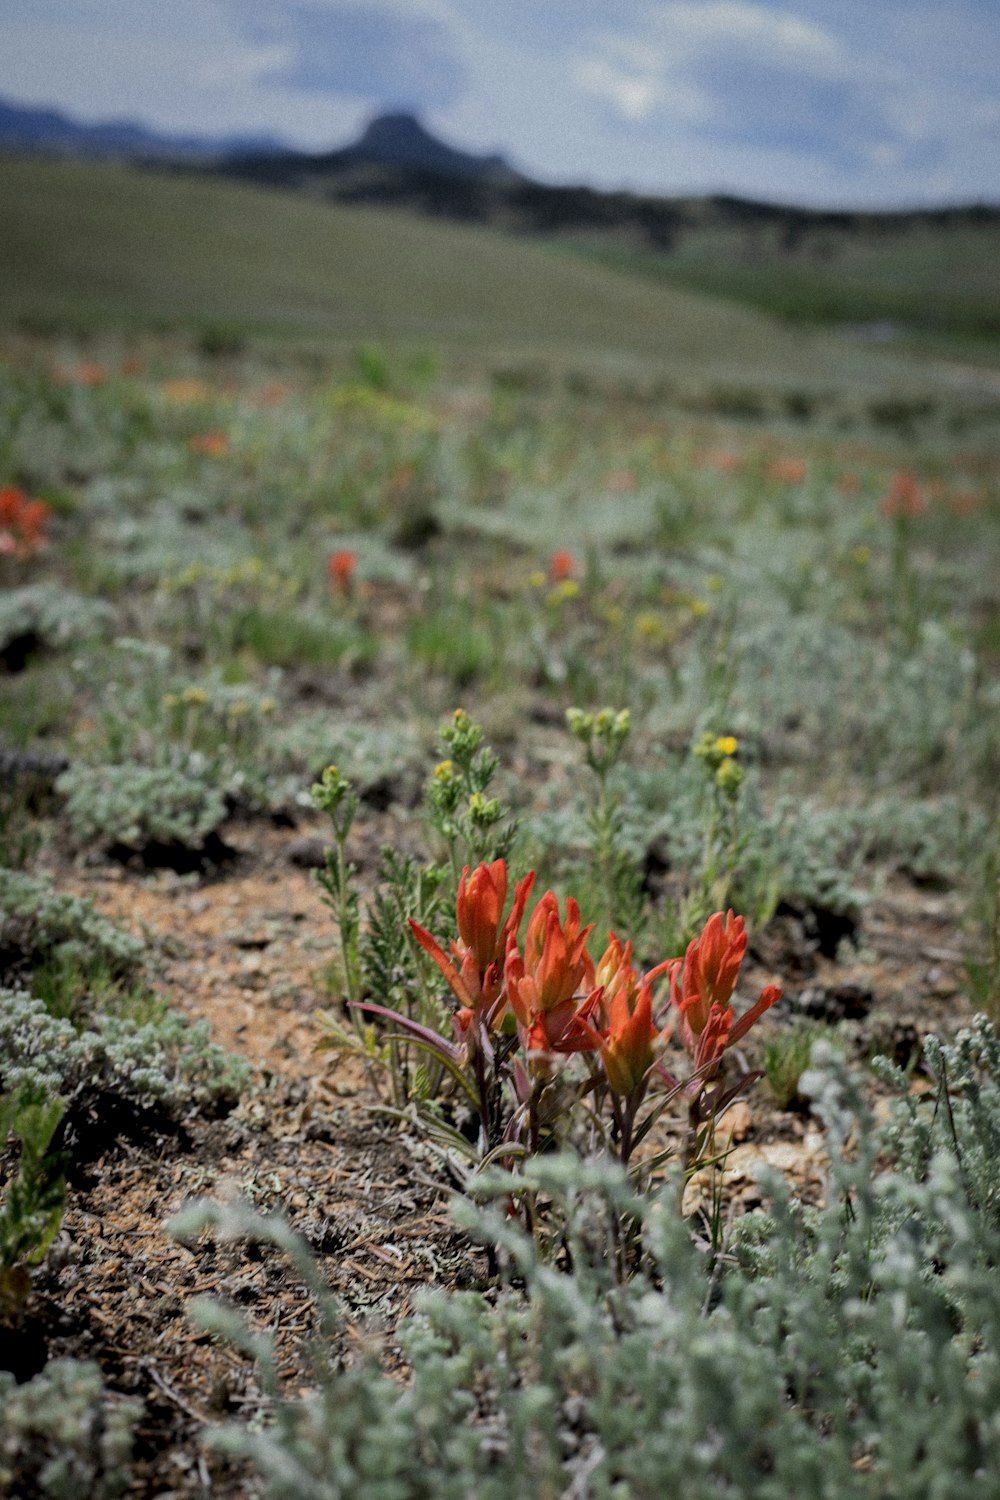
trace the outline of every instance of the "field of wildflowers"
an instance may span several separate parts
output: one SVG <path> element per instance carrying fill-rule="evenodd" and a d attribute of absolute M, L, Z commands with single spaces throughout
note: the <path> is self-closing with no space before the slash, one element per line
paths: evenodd
<path fill-rule="evenodd" d="M 678 1265 L 674 1340 L 714 1339 L 705 1369 L 760 1333 L 776 1398 L 739 1459 L 720 1411 L 704 1412 L 711 1461 L 684 1425 L 698 1495 L 766 1494 L 769 1472 L 810 1485 L 831 1452 L 839 1486 L 801 1493 L 889 1496 L 890 1424 L 901 1420 L 880 1313 L 844 1313 L 849 1369 L 876 1372 L 836 1391 L 783 1348 L 754 1287 L 780 1262 L 853 1308 L 899 1277 L 905 1224 L 914 1216 L 944 1276 L 899 1313 L 909 1338 L 971 1361 L 948 1398 L 968 1438 L 956 1462 L 978 1496 L 996 1453 L 995 1417 L 963 1405 L 962 1380 L 994 1381 L 996 1310 L 972 1269 L 995 1264 L 996 1183 L 986 1175 L 960 1206 L 979 1226 L 960 1252 L 943 1227 L 960 1191 L 935 1156 L 946 1108 L 957 1110 L 960 1174 L 997 1129 L 973 1083 L 991 1074 L 1000 998 L 1000 404 L 987 383 L 953 390 L 900 429 L 840 395 L 805 420 L 790 398 L 683 403 L 656 381 L 477 364 L 369 345 L 349 355 L 242 345 L 211 350 L 170 334 L 70 340 L 19 332 L 0 343 L 0 1122 L 0 1363 L 20 1394 L 0 1423 L 0 1483 L 21 1494 L 254 1494 L 251 1460 L 270 1494 L 428 1494 L 397 1436 L 423 1430 L 436 1494 L 657 1494 L 657 1474 L 624 1455 L 585 1340 L 625 1341 L 655 1368 L 646 1307 L 670 1302 L 669 1265 Z M 565 1311 L 566 1359 L 530 1330 L 531 1309 L 558 1304 L 560 1277 L 595 1301 L 590 1334 Z M 340 1451 L 336 1432 L 367 1404 L 385 1426 L 383 1460 L 399 1482 L 379 1491 L 360 1415 Z M 249 1310 L 249 1329 L 202 1305 L 199 1333 L 187 1319 L 193 1293 L 210 1291 Z M 206 1449 L 203 1426 L 246 1409 L 255 1434 Z M 188 1198 L 228 1201 L 187 1213 L 183 1252 L 158 1226 Z M 864 1276 L 833 1222 L 869 1222 Z M 893 1172 L 870 1134 L 896 1094 Z M 619 1352 L 607 1356 L 625 1408 L 640 1404 Z M 377 1236 L 367 1216 L 379 1183 L 395 1205 Z M 440 1290 L 413 1325 L 410 1282 Z M 835 1345 L 816 1300 L 815 1349 Z M 327 1338 L 321 1375 L 301 1340 Z M 786 1171 L 764 1189 L 746 1163 Z M 422 1260 L 400 1250 L 418 1219 Z M 204 1021 L 250 1065 L 213 1048 Z M 75 1415 L 63 1442 L 52 1402 Z M 912 1207 L 930 1182 L 936 1208 Z"/>

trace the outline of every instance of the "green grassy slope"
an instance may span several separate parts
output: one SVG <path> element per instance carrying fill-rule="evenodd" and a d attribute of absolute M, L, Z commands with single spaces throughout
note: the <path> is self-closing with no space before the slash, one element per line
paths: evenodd
<path fill-rule="evenodd" d="M 871 226 L 841 228 L 819 225 L 806 229 L 790 244 L 773 225 L 716 227 L 686 231 L 670 252 L 661 253 L 582 241 L 574 247 L 587 261 L 646 276 L 659 285 L 698 291 L 731 299 L 783 318 L 811 324 L 862 324 L 886 319 L 898 325 L 900 335 L 955 345 L 979 345 L 1000 355 L 1000 222 L 952 223 L 943 221 L 903 223 L 890 232 Z"/>
<path fill-rule="evenodd" d="M 422 221 L 373 209 L 349 208 L 198 177 L 145 172 L 118 165 L 0 158 L 0 323 L 65 319 L 89 325 L 237 326 L 260 333 L 301 334 L 354 343 L 368 337 L 446 345 L 500 356 L 535 350 L 558 360 L 630 359 L 753 382 L 848 378 L 869 367 L 862 356 L 700 295 L 551 253 L 543 247 L 484 231 Z"/>

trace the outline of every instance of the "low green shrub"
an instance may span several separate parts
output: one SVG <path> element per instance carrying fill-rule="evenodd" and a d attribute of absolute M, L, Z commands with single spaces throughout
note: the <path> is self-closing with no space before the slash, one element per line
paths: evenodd
<path fill-rule="evenodd" d="M 57 889 L 49 877 L 32 875 L 23 871 L 0 868 L 0 965 L 9 972 L 29 968 L 43 958 L 77 964 L 86 973 L 97 970 L 127 982 L 141 977 L 146 961 L 145 945 L 100 914 L 89 902 Z"/>
<path fill-rule="evenodd" d="M 17 1168 L 3 1185 L 3 1201 L 0 1207 L 0 1330 L 14 1323 L 31 1286 L 30 1268 L 40 1263 L 59 1229 L 65 1204 L 64 1155 L 51 1144 L 63 1110 L 61 1102 L 23 1088 L 16 1093 L 0 1094 L 0 1156 L 12 1134 L 20 1144 Z"/>
<path fill-rule="evenodd" d="M 85 597 L 56 584 L 35 584 L 0 593 L 0 661 L 17 670 L 35 651 L 62 649 L 108 633 L 114 622 L 114 612 L 106 602 Z"/>
<path fill-rule="evenodd" d="M 95 1018 L 92 1024 L 76 1028 L 69 1019 L 50 1016 L 42 1001 L 22 990 L 0 989 L 0 1089 L 64 1099 L 74 1120 L 103 1113 L 155 1110 L 177 1120 L 194 1108 L 216 1113 L 234 1105 L 247 1081 L 248 1066 L 211 1043 L 208 1023 L 193 1024 L 171 1010 L 152 1021 L 138 1021 L 127 1016 L 106 1015 Z"/>
<path fill-rule="evenodd" d="M 691 1500 L 873 1500 L 925 1500 L 928 1495 L 993 1500 L 1000 1429 L 1000 1238 L 995 1212 L 1000 1186 L 995 1138 L 1000 1127 L 1000 1046 L 982 1023 L 955 1043 L 929 1049 L 942 1091 L 937 1100 L 903 1100 L 888 1137 L 899 1154 L 895 1171 L 876 1168 L 881 1143 L 857 1085 L 827 1049 L 806 1083 L 826 1126 L 831 1160 L 823 1208 L 803 1208 L 778 1178 L 767 1183 L 774 1207 L 738 1220 L 724 1255 L 705 1258 L 678 1212 L 676 1184 L 643 1198 L 613 1165 L 538 1158 L 521 1169 L 562 1222 L 563 1263 L 557 1268 L 506 1210 L 514 1179 L 502 1172 L 479 1179 L 480 1207 L 463 1200 L 454 1209 L 460 1223 L 502 1255 L 511 1276 L 505 1291 L 425 1294 L 398 1334 L 410 1374 L 402 1383 L 370 1360 L 344 1372 L 317 1342 L 315 1393 L 300 1399 L 280 1391 L 272 1339 L 248 1333 L 237 1314 L 203 1302 L 196 1313 L 202 1327 L 234 1340 L 258 1362 L 274 1398 L 269 1422 L 252 1426 L 235 1422 L 212 1433 L 212 1443 L 257 1465 L 269 1500 L 470 1500 L 532 1500 L 541 1494 L 644 1500 L 682 1493 Z M 296 1276 L 318 1291 L 326 1327 L 337 1315 L 304 1246 L 281 1224 L 239 1206 L 195 1205 L 170 1226 L 186 1239 L 206 1228 L 274 1243 L 292 1255 Z M 641 1256 L 623 1269 L 612 1230 L 626 1216 L 641 1224 Z"/>
<path fill-rule="evenodd" d="M 64 816 L 75 840 L 82 846 L 120 847 L 140 853 L 153 845 L 195 852 L 203 851 L 217 834 L 228 813 L 223 792 L 207 776 L 165 766 L 75 764 L 60 776 L 55 789 L 65 799 Z"/>
<path fill-rule="evenodd" d="M 113 1397 L 104 1387 L 99 1366 L 89 1361 L 55 1359 L 30 1381 L 18 1386 L 11 1375 L 0 1369 L 0 1494 L 23 1497 L 49 1497 L 53 1500 L 110 1500 L 126 1491 L 134 1429 L 142 1410 L 140 1404 Z"/>

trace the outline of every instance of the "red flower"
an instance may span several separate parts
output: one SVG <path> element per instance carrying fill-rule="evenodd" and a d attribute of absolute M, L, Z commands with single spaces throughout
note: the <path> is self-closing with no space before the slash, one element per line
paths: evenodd
<path fill-rule="evenodd" d="M 550 584 L 556 584 L 574 577 L 577 572 L 577 563 L 573 554 L 567 550 L 557 550 L 551 554 L 549 561 L 548 578 Z"/>
<path fill-rule="evenodd" d="M 354 551 L 343 549 L 332 552 L 328 559 L 328 573 L 331 585 L 335 592 L 343 596 L 349 595 L 352 591 L 358 556 Z"/>
<path fill-rule="evenodd" d="M 900 470 L 894 474 L 885 493 L 880 502 L 880 511 L 888 518 L 915 518 L 924 510 L 924 497 L 912 471 Z"/>
<path fill-rule="evenodd" d="M 188 448 L 191 453 L 214 458 L 220 457 L 226 452 L 228 445 L 228 439 L 226 433 L 220 430 L 214 430 L 193 435 L 188 440 Z"/>
<path fill-rule="evenodd" d="M 506 920 L 501 920 L 509 883 L 506 862 L 500 859 L 489 865 L 481 864 L 471 876 L 466 866 L 459 884 L 456 907 L 459 942 L 450 942 L 451 958 L 429 932 L 411 918 L 409 924 L 416 939 L 437 965 L 462 1008 L 457 1017 L 460 1039 L 464 1039 L 473 1015 L 479 1015 L 490 1030 L 498 1025 L 502 1015 L 503 963 L 508 943 L 515 940 L 534 880 L 534 871 L 516 884 L 513 904 Z"/>
<path fill-rule="evenodd" d="M 601 1001 L 602 989 L 595 982 L 595 968 L 585 946 L 593 924 L 581 929 L 579 905 L 571 898 L 567 898 L 565 923 L 560 922 L 557 898 L 550 890 L 540 900 L 527 926 L 523 959 L 512 936 L 508 943 L 505 967 L 507 996 L 515 1016 L 522 1045 L 529 1056 L 544 1065 L 550 1053 L 597 1049 L 599 1037 L 590 1024 Z"/>
<path fill-rule="evenodd" d="M 28 556 L 43 547 L 45 540 L 44 532 L 50 516 L 49 507 L 41 500 L 30 500 L 19 490 L 11 486 L 0 489 L 0 554 Z"/>
<path fill-rule="evenodd" d="M 720 911 L 710 917 L 699 938 L 692 940 L 683 961 L 674 959 L 671 966 L 671 1000 L 678 1018 L 678 1033 L 685 1050 L 691 1055 L 700 1084 L 715 1071 L 714 1067 L 726 1049 L 742 1038 L 756 1021 L 781 996 L 780 986 L 766 986 L 756 1003 L 734 1023 L 730 1000 L 735 988 L 746 945 L 745 921 L 730 910 L 724 917 Z"/>
<path fill-rule="evenodd" d="M 700 1035 L 706 1025 L 713 1006 L 725 1007 L 733 993 L 746 946 L 745 920 L 730 911 L 725 916 L 719 911 L 709 918 L 699 938 L 693 939 L 689 945 L 684 960 L 673 960 L 671 967 L 671 1000 L 678 1014 L 679 1033 L 686 1050 L 693 1054 Z"/>

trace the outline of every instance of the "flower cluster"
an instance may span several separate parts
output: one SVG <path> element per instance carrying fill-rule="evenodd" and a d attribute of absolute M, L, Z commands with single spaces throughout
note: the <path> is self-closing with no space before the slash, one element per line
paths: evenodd
<path fill-rule="evenodd" d="M 338 549 L 329 555 L 327 565 L 329 581 L 333 592 L 341 597 L 348 597 L 353 593 L 355 576 L 358 560 L 357 552 L 347 549 Z"/>
<path fill-rule="evenodd" d="M 48 506 L 41 500 L 28 498 L 23 492 L 11 486 L 0 489 L 0 554 L 23 557 L 30 556 L 42 548 L 45 542 L 45 531 L 50 513 Z"/>
<path fill-rule="evenodd" d="M 778 986 L 768 985 L 752 1007 L 735 1019 L 732 1001 L 747 943 L 743 918 L 715 913 L 682 957 L 665 960 L 643 975 L 634 967 L 631 944 L 610 933 L 605 951 L 595 964 L 587 948 L 594 924 L 584 924 L 578 902 L 568 897 L 563 913 L 551 889 L 538 899 L 520 936 L 534 882 L 533 871 L 516 883 L 508 910 L 508 866 L 501 858 L 462 873 L 456 902 L 457 937 L 444 946 L 415 919 L 408 919 L 412 935 L 437 966 L 458 1006 L 453 1016 L 453 1041 L 387 1007 L 361 1001 L 364 1013 L 382 1017 L 436 1055 L 461 1082 L 479 1114 L 479 1155 L 491 1159 L 538 1149 L 543 1139 L 568 1138 L 575 1109 L 626 1162 L 661 1110 L 656 1104 L 641 1122 L 638 1113 L 651 1090 L 687 1101 L 692 1129 L 692 1156 L 698 1158 L 718 1115 L 758 1074 L 743 1072 L 734 1085 L 722 1080 L 724 1055 L 781 995 Z M 688 1070 L 681 1077 L 668 1066 L 670 1048 L 687 1054 Z M 567 1060 L 583 1053 L 584 1066 L 574 1079 Z M 658 1000 L 656 981 L 664 978 L 667 994 Z"/>

